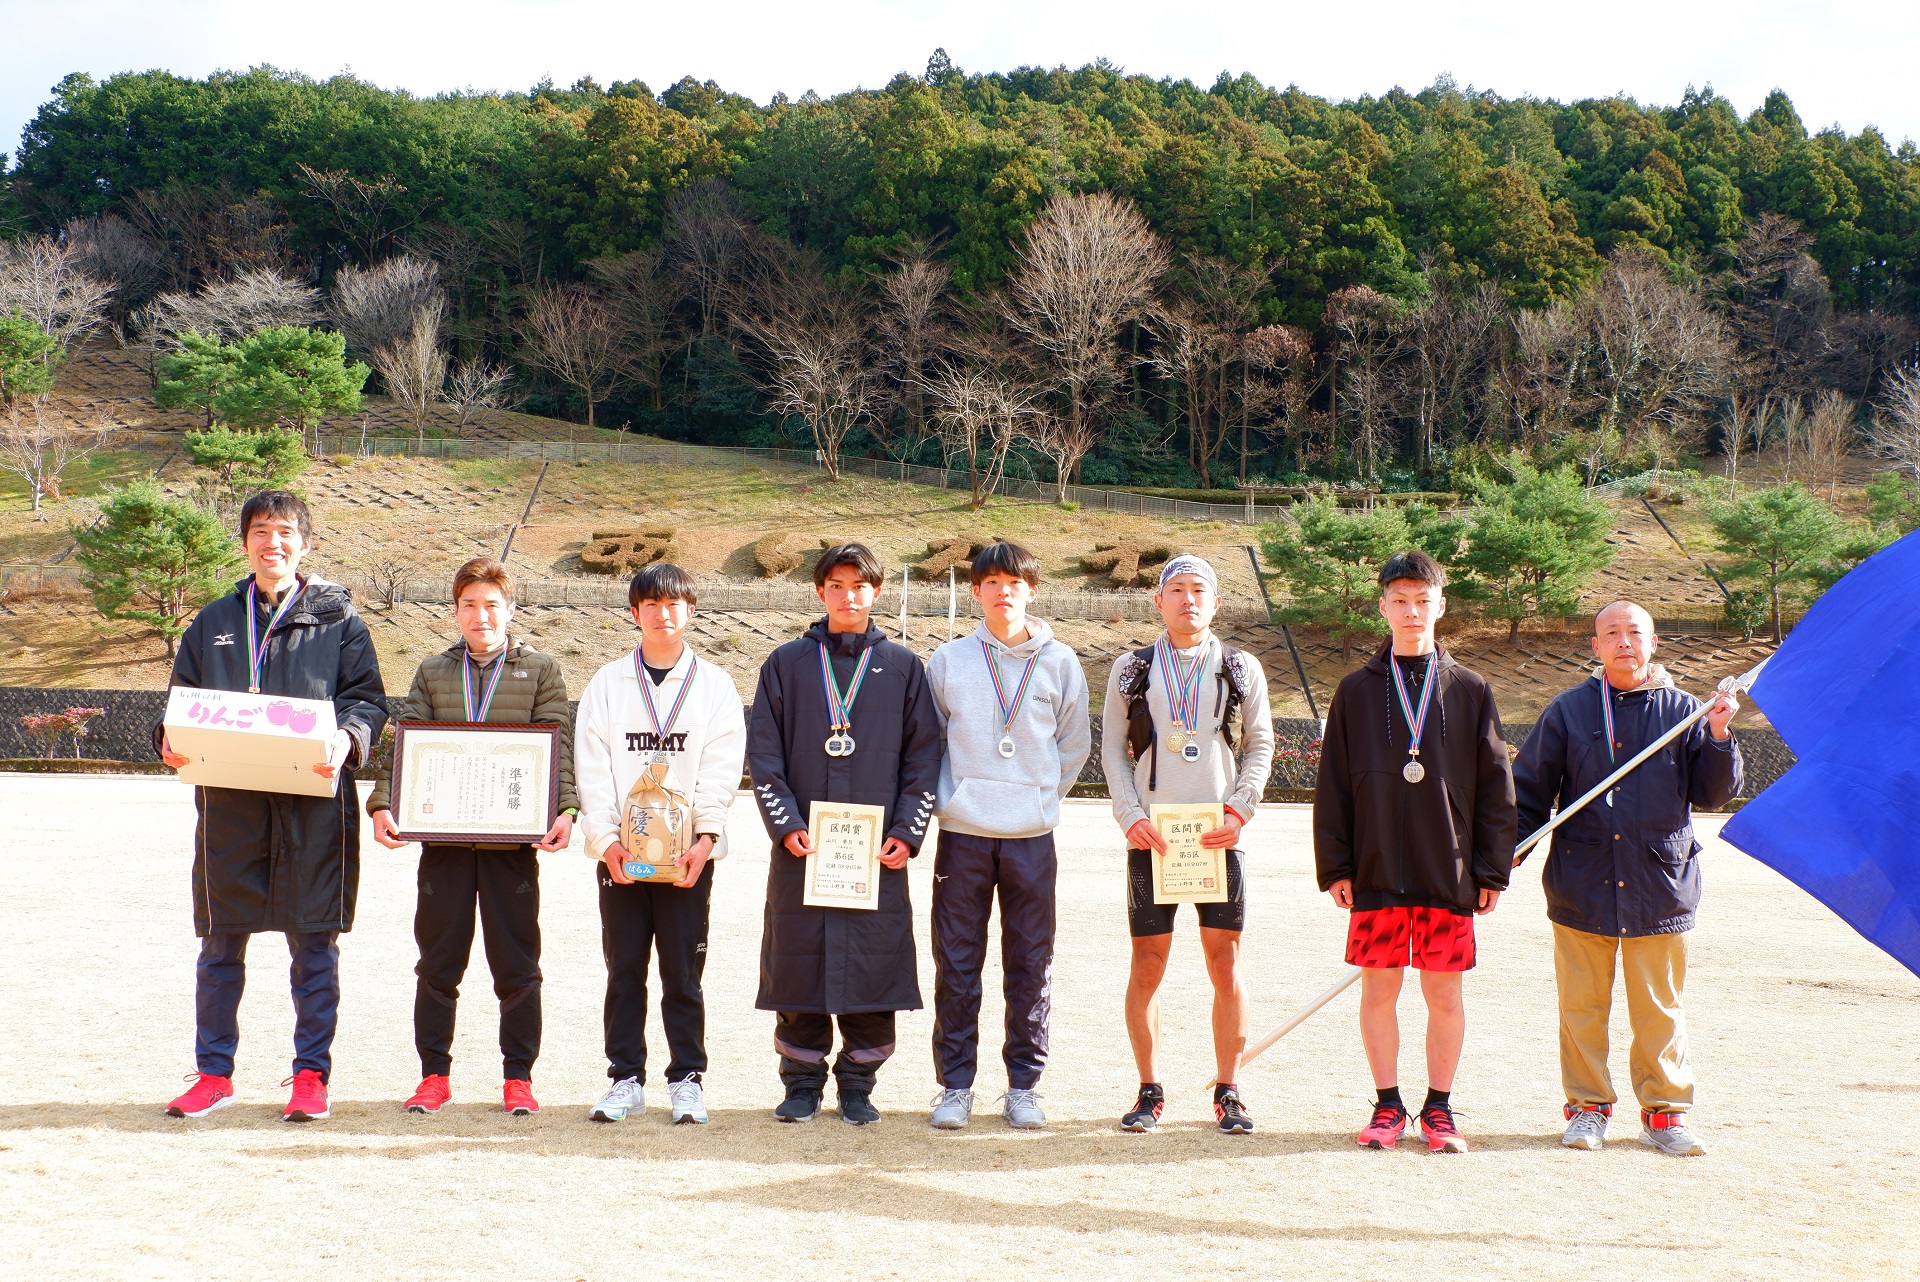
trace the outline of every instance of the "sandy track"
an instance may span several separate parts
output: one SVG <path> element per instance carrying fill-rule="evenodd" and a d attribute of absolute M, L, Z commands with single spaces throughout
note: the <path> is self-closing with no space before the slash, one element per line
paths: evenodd
<path fill-rule="evenodd" d="M 1593 1156 L 1560 1150 L 1549 937 L 1533 870 L 1482 927 L 1482 968 L 1468 979 L 1469 1044 L 1455 1098 L 1476 1151 L 1463 1158 L 1361 1152 L 1350 1143 L 1369 1096 L 1350 994 L 1242 1075 L 1259 1134 L 1218 1137 L 1207 1118 L 1206 985 L 1187 917 L 1165 999 L 1171 1127 L 1156 1136 L 1121 1136 L 1111 1127 L 1134 1082 L 1118 1014 L 1126 966 L 1122 887 L 1105 804 L 1072 804 L 1062 835 L 1062 914 L 1053 1063 L 1043 1087 L 1055 1126 L 1044 1134 L 1010 1134 L 989 1108 L 957 1137 L 927 1129 L 929 1014 L 903 1016 L 901 1052 L 880 1077 L 881 1127 L 776 1126 L 767 1115 L 778 1094 L 768 1015 L 752 1010 L 764 861 L 747 806 L 733 816 L 742 850 L 720 868 L 708 979 L 713 1125 L 669 1128 L 661 1105 L 617 1128 L 587 1124 L 583 1112 L 603 1083 L 598 1027 L 602 977 L 589 867 L 577 853 L 549 857 L 543 880 L 547 1035 L 534 1081 L 547 1111 L 517 1122 L 497 1113 L 498 1063 L 484 962 L 468 976 L 450 1112 L 416 1119 L 397 1109 L 418 1071 L 410 1046 L 412 858 L 370 848 L 358 929 L 343 941 L 344 996 L 331 1121 L 296 1128 L 277 1123 L 291 1021 L 278 936 L 256 939 L 235 1107 L 199 1124 L 166 1120 L 159 1108 L 190 1063 L 192 954 L 186 876 L 191 802 L 171 780 L 0 779 L 10 909 L 1 923 L 0 1276 L 43 1278 L 457 1278 L 1174 1276 L 1893 1277 L 1912 1268 L 1904 1235 L 1918 1208 L 1920 984 L 1792 887 L 1717 841 L 1707 853 L 1708 903 L 1694 947 L 1691 1007 L 1706 1159 L 1680 1163 L 1622 1141 Z M 1341 918 L 1312 888 L 1305 809 L 1269 808 L 1250 831 L 1252 907 L 1247 944 L 1258 1032 L 1337 973 Z M 991 1099 L 1005 1081 L 991 1052 L 978 1087 Z M 1403 1055 L 1405 1088 L 1424 1086 L 1417 1049 Z M 923 924 L 930 868 L 913 868 Z M 1402 1007 L 1410 1035 L 1421 1018 L 1411 992 Z"/>

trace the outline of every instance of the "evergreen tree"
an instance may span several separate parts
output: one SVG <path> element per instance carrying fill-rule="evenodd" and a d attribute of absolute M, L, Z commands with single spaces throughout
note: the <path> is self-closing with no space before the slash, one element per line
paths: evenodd
<path fill-rule="evenodd" d="M 238 364 L 237 350 L 213 337 L 189 332 L 180 336 L 180 349 L 159 359 L 155 401 L 163 409 L 191 408 L 203 412 L 208 428 L 214 425 L 214 401 L 236 376 Z"/>
<path fill-rule="evenodd" d="M 1324 495 L 1299 509 L 1298 525 L 1278 524 L 1267 527 L 1262 541 L 1263 553 L 1287 583 L 1291 602 L 1277 611 L 1282 621 L 1321 628 L 1342 646 L 1343 661 L 1350 660 L 1354 642 L 1384 635 L 1389 628 L 1379 611 L 1380 590 L 1376 575 L 1386 559 L 1412 545 L 1408 520 L 1399 509 L 1382 506 L 1371 510 L 1344 510 Z"/>
<path fill-rule="evenodd" d="M 359 408 L 361 390 L 370 372 L 366 364 L 344 362 L 344 340 L 339 334 L 294 326 L 264 328 L 233 345 L 235 364 L 231 375 L 211 401 L 214 412 L 237 428 L 262 430 L 283 424 L 302 434 L 323 415 L 349 415 Z"/>
<path fill-rule="evenodd" d="M 214 513 L 190 503 L 166 497 L 157 482 L 147 479 L 110 493 L 102 502 L 99 522 L 75 532 L 76 558 L 85 572 L 82 578 L 98 609 L 106 618 L 147 623 L 164 639 L 170 660 L 193 612 L 226 589 L 231 574 L 241 560 L 239 548 Z"/>
<path fill-rule="evenodd" d="M 1782 600 L 1796 595 L 1797 585 L 1815 583 L 1821 569 L 1840 550 L 1845 530 L 1840 518 L 1827 504 L 1794 482 L 1746 495 L 1732 502 L 1713 505 L 1708 512 L 1721 549 L 1738 559 L 1721 568 L 1727 578 L 1755 583 L 1767 598 L 1772 640 L 1782 640 Z"/>
<path fill-rule="evenodd" d="M 302 472 L 308 459 L 300 437 L 292 431 L 236 432 L 221 425 L 204 432 L 187 432 L 184 438 L 192 463 L 216 470 L 230 503 L 236 501 L 240 493 L 272 488 L 284 488 Z"/>
<path fill-rule="evenodd" d="M 1610 523 L 1607 508 L 1589 498 L 1573 466 L 1540 471 L 1515 454 L 1506 462 L 1511 482 L 1479 482 L 1476 486 L 1477 505 L 1459 562 L 1472 576 L 1458 588 L 1459 595 L 1479 601 L 1486 615 L 1509 621 L 1509 640 L 1516 639 L 1522 622 L 1530 616 L 1564 616 L 1574 612 L 1585 584 L 1614 558 L 1606 537 Z"/>
<path fill-rule="evenodd" d="M 16 308 L 10 314 L 0 315 L 0 403 L 11 407 L 19 396 L 40 396 L 52 388 L 55 368 L 61 356 L 58 340 L 47 334 Z"/>

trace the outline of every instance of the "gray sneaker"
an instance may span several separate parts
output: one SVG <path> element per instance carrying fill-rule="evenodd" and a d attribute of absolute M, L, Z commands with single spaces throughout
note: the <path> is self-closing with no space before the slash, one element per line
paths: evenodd
<path fill-rule="evenodd" d="M 1567 1112 L 1568 1122 L 1561 1141 L 1562 1145 L 1570 1148 L 1589 1151 L 1602 1150 L 1609 1120 L 1608 1114 L 1596 1108 L 1574 1108 L 1568 1105 Z"/>
<path fill-rule="evenodd" d="M 1039 1104 L 1039 1095 L 1034 1089 L 1010 1088 L 1003 1097 L 1003 1115 L 1009 1126 L 1016 1129 L 1043 1129 L 1047 1124 L 1045 1115 Z"/>
<path fill-rule="evenodd" d="M 1643 1114 L 1643 1128 L 1640 1138 L 1642 1144 L 1672 1156 L 1681 1157 L 1702 1156 L 1707 1151 L 1685 1124 L 1685 1114 Z"/>
<path fill-rule="evenodd" d="M 589 1119 L 596 1122 L 609 1123 L 623 1121 L 630 1111 L 645 1111 L 645 1096 L 644 1087 L 639 1077 L 629 1077 L 615 1082 L 601 1099 L 589 1110 Z"/>
<path fill-rule="evenodd" d="M 969 1089 L 948 1088 L 941 1091 L 931 1101 L 932 1111 L 929 1124 L 934 1128 L 952 1130 L 965 1128 L 968 1124 L 975 1101 L 974 1093 Z"/>

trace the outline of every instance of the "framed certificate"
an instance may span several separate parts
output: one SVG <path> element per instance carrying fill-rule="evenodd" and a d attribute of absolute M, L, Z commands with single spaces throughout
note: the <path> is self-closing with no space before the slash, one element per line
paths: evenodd
<path fill-rule="evenodd" d="M 1223 824 L 1223 807 L 1219 802 L 1208 805 L 1150 805 L 1148 818 L 1167 843 L 1166 854 L 1154 853 L 1154 903 L 1159 904 L 1227 902 L 1226 849 L 1202 847 L 1199 838 Z"/>
<path fill-rule="evenodd" d="M 458 843 L 521 843 L 542 840 L 556 819 L 560 726 L 552 724 L 433 722 L 398 722 L 395 728 L 392 810 L 397 834 L 403 840 Z"/>
<path fill-rule="evenodd" d="M 879 855 L 884 838 L 885 808 L 881 806 L 813 801 L 809 808 L 809 835 L 815 851 L 806 858 L 803 904 L 869 910 L 878 909 L 880 872 Z"/>

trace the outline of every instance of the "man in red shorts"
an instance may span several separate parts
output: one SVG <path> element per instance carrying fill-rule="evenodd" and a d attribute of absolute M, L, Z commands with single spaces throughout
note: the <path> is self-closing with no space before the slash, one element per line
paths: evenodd
<path fill-rule="evenodd" d="M 1491 912 L 1510 878 L 1518 819 L 1510 762 L 1493 696 L 1484 678 L 1457 664 L 1435 642 L 1434 627 L 1445 612 L 1445 572 L 1428 554 L 1411 550 L 1391 557 L 1379 572 L 1382 612 L 1392 637 L 1361 669 L 1342 679 L 1329 710 L 1315 800 L 1314 825 L 1318 884 L 1351 916 L 1346 961 L 1362 968 L 1361 1034 L 1378 1094 L 1372 1118 L 1356 1139 L 1365 1148 L 1393 1148 L 1411 1120 L 1399 1093 L 1397 1004 L 1405 966 L 1419 969 L 1428 1015 L 1426 1046 L 1429 1089 L 1418 1118 L 1433 1152 L 1466 1152 L 1451 1110 L 1450 1094 L 1464 1038 L 1461 974 L 1475 964 L 1473 915 Z"/>

